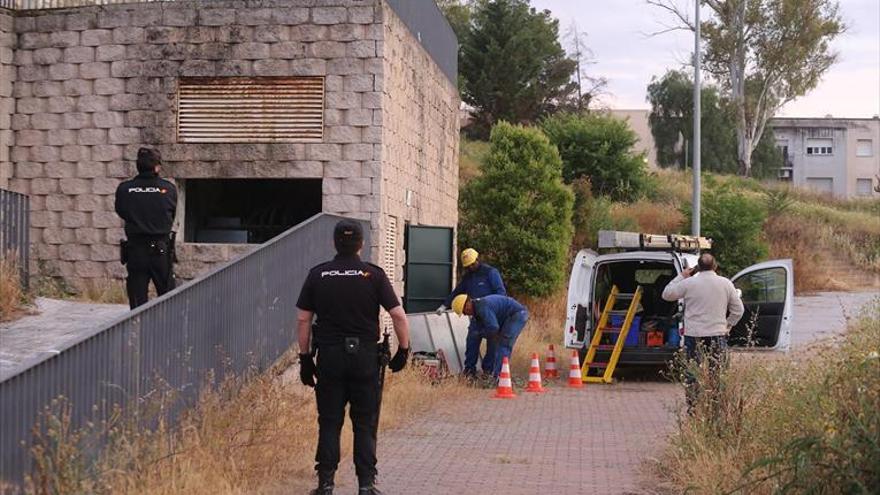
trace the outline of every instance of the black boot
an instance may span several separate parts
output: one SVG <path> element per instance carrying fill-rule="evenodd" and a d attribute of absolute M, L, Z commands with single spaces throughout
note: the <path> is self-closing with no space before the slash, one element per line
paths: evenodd
<path fill-rule="evenodd" d="M 383 493 L 375 487 L 375 479 L 359 479 L 359 488 L 358 495 L 383 495 Z"/>
<path fill-rule="evenodd" d="M 334 472 L 319 472 L 318 475 L 319 480 L 318 483 L 318 487 L 310 492 L 310 495 L 333 495 L 334 487 Z"/>

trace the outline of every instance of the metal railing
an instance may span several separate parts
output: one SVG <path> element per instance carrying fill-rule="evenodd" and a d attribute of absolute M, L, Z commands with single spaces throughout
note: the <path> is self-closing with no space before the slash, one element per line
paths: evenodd
<path fill-rule="evenodd" d="M 20 273 L 21 284 L 24 288 L 28 288 L 29 278 L 29 197 L 25 195 L 0 188 L 0 259 L 9 256 L 17 257 L 16 264 Z"/>
<path fill-rule="evenodd" d="M 31 468 L 31 460 L 26 450 L 32 439 L 32 429 L 44 407 L 60 396 L 69 403 L 73 428 L 90 421 L 99 424 L 112 414 L 114 406 L 130 407 L 157 390 L 157 382 L 175 394 L 171 417 L 193 404 L 213 373 L 240 373 L 251 367 L 261 370 L 266 368 L 295 343 L 296 298 L 310 267 L 328 259 L 333 252 L 332 231 L 340 217 L 319 214 L 233 261 L 127 314 L 122 318 L 47 353 L 0 374 L 0 482 L 19 483 Z M 369 259 L 369 223 L 364 221 L 365 243 L 364 259 Z"/>

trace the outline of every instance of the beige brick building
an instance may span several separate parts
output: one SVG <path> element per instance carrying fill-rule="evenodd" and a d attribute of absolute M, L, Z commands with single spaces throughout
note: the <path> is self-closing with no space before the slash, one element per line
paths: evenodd
<path fill-rule="evenodd" d="M 459 99 L 455 81 L 456 39 L 432 0 L 189 0 L 183 1 L 0 12 L 0 185 L 31 196 L 32 272 L 80 283 L 86 279 L 124 276 L 117 249 L 123 226 L 113 211 L 113 194 L 119 182 L 134 174 L 133 158 L 140 146 L 156 146 L 164 157 L 163 175 L 177 182 L 180 192 L 178 227 L 179 276 L 189 279 L 322 210 L 371 220 L 374 261 L 384 263 L 400 286 L 405 260 L 402 237 L 406 224 L 453 227 L 457 224 Z"/>

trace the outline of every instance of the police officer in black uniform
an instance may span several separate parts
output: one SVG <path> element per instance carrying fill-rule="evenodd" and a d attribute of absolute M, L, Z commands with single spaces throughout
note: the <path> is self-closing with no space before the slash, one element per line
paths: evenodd
<path fill-rule="evenodd" d="M 405 313 L 384 271 L 375 265 L 362 261 L 359 256 L 363 243 L 363 231 L 358 222 L 342 220 L 334 228 L 334 241 L 337 254 L 333 260 L 316 266 L 310 272 L 302 288 L 298 303 L 298 339 L 300 350 L 300 378 L 304 384 L 316 388 L 319 429 L 316 465 L 319 481 L 318 488 L 312 491 L 312 495 L 329 495 L 333 493 L 335 472 L 340 458 L 340 434 L 344 419 L 345 405 L 349 403 L 354 436 L 354 459 L 360 495 L 382 494 L 375 486 L 376 470 L 376 447 L 379 406 L 381 399 L 380 367 L 379 332 L 379 306 L 385 308 L 391 316 L 399 348 L 387 366 L 396 373 L 405 366 L 409 353 L 409 329 Z M 313 360 L 317 350 L 317 367 Z M 313 328 L 312 321 L 316 314 L 317 320 Z"/>
<path fill-rule="evenodd" d="M 148 285 L 151 279 L 159 296 L 175 288 L 172 265 L 174 245 L 171 233 L 177 205 L 177 189 L 172 183 L 159 177 L 161 157 L 157 150 L 140 147 L 137 157 L 137 177 L 119 184 L 115 198 L 115 211 L 125 221 L 124 229 L 128 240 L 121 241 L 121 261 L 127 268 L 128 274 L 126 287 L 131 309 L 146 303 L 148 299 Z"/>

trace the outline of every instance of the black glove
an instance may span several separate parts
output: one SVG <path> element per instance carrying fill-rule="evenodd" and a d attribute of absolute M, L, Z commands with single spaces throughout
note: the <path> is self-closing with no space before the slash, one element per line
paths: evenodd
<path fill-rule="evenodd" d="M 299 354 L 300 366 L 300 378 L 302 383 L 307 386 L 314 388 L 316 384 L 315 379 L 317 375 L 317 371 L 313 356 L 312 354 L 303 354 Z"/>
<path fill-rule="evenodd" d="M 407 362 L 410 350 L 408 348 L 398 347 L 397 351 L 391 360 L 390 360 L 388 365 L 392 372 L 397 372 L 403 369 Z"/>

